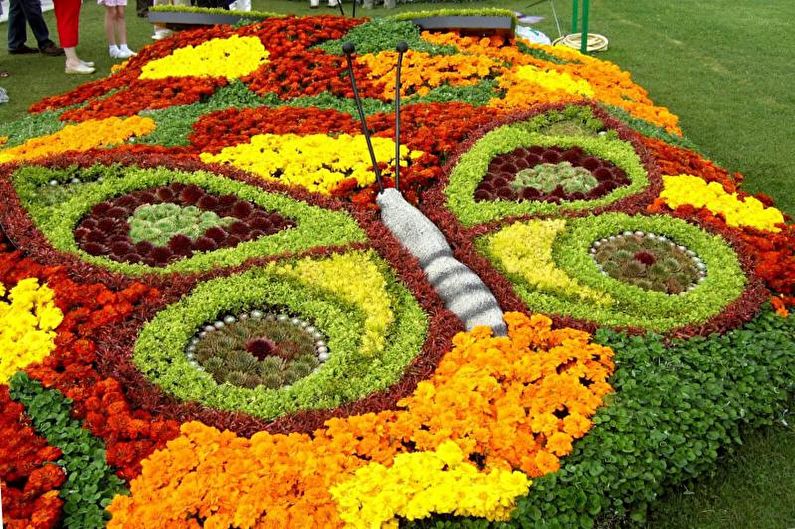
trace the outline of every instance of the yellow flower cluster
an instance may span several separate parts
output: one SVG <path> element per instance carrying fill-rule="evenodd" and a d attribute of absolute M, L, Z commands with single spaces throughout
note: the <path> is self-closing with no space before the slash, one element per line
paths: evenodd
<path fill-rule="evenodd" d="M 111 117 L 106 119 L 85 121 L 78 124 L 68 125 L 61 130 L 49 135 L 31 139 L 16 147 L 0 151 L 0 163 L 16 161 L 25 161 L 71 151 L 86 151 L 90 149 L 107 147 L 121 143 L 134 136 L 143 136 L 155 130 L 156 126 L 154 120 L 145 117 L 133 116 L 128 118 Z"/>
<path fill-rule="evenodd" d="M 362 353 L 366 355 L 376 354 L 384 349 L 387 330 L 394 321 L 394 314 L 391 307 L 389 294 L 386 289 L 386 280 L 374 261 L 372 251 L 335 254 L 329 258 L 321 260 L 306 258 L 293 265 L 272 266 L 275 272 L 290 277 L 296 278 L 322 289 L 327 290 L 340 297 L 346 301 L 359 307 L 366 316 L 362 341 Z"/>
<path fill-rule="evenodd" d="M 331 488 L 331 494 L 338 504 L 339 515 L 348 527 L 357 529 L 382 528 L 398 528 L 398 517 L 413 520 L 424 518 L 434 513 L 486 518 L 494 521 L 508 519 L 516 498 L 526 494 L 531 483 L 524 473 L 499 469 L 481 472 L 465 458 L 465 454 L 455 442 L 447 440 L 434 451 L 396 455 L 390 468 L 375 462 L 357 470 L 354 477 Z"/>
<path fill-rule="evenodd" d="M 37 278 L 27 278 L 20 281 L 7 293 L 4 285 L 0 282 L 0 337 L 0 383 L 6 383 L 14 373 L 32 363 L 42 361 L 54 348 L 55 329 L 61 322 L 64 314 L 54 305 L 54 292 L 45 285 L 39 285 Z"/>
<path fill-rule="evenodd" d="M 498 68 L 498 63 L 485 56 L 457 55 L 444 55 L 432 56 L 423 52 L 408 51 L 404 56 L 401 79 L 401 95 L 426 95 L 432 89 L 445 84 L 452 86 L 463 86 L 472 85 L 489 76 L 493 69 Z M 394 98 L 395 94 L 394 82 L 397 52 L 385 51 L 377 54 L 361 55 L 357 60 L 367 65 L 370 71 L 369 77 L 384 85 L 384 97 Z"/>
<path fill-rule="evenodd" d="M 203 153 L 199 156 L 206 163 L 216 163 L 229 164 L 261 176 L 265 179 L 289 185 L 301 186 L 311 191 L 328 194 L 345 179 L 354 178 L 361 187 L 374 183 L 375 179 L 364 136 L 343 134 L 333 138 L 323 133 L 301 136 L 293 134 L 264 134 L 251 137 L 250 143 L 224 148 L 219 154 Z M 395 144 L 392 139 L 373 137 L 372 143 L 377 159 L 391 168 L 394 162 Z M 408 160 L 421 157 L 424 153 L 401 146 L 401 166 L 408 166 Z M 383 174 L 389 174 L 392 169 L 386 169 Z"/>
<path fill-rule="evenodd" d="M 253 72 L 268 61 L 269 54 L 258 37 L 241 37 L 234 34 L 232 37 L 211 39 L 197 46 L 188 46 L 175 50 L 171 55 L 149 62 L 142 67 L 141 79 L 161 79 L 169 77 L 225 77 L 230 80 L 240 78 Z"/>
<path fill-rule="evenodd" d="M 564 219 L 552 219 L 548 220 L 533 220 L 526 222 L 519 222 L 505 228 L 488 237 L 487 242 L 487 251 L 498 260 L 507 274 L 519 277 L 537 289 L 544 291 L 554 291 L 592 301 L 600 305 L 611 305 L 612 299 L 606 294 L 601 293 L 581 284 L 556 266 L 552 256 L 552 249 L 555 238 L 565 229 L 566 223 Z"/>
<path fill-rule="evenodd" d="M 745 226 L 767 231 L 776 232 L 780 231 L 776 224 L 784 224 L 783 213 L 774 207 L 767 207 L 760 201 L 753 197 L 746 197 L 742 199 L 735 193 L 727 193 L 719 182 L 708 183 L 701 178 L 691 175 L 679 175 L 677 176 L 663 176 L 664 188 L 660 196 L 672 210 L 683 205 L 690 205 L 697 208 L 705 208 L 714 214 L 723 216 L 729 226 L 736 227 Z"/>

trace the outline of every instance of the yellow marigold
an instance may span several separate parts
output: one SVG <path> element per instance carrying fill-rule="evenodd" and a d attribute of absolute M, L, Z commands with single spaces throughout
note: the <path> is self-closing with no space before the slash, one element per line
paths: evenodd
<path fill-rule="evenodd" d="M 311 191 L 328 194 L 345 179 L 353 178 L 363 187 L 373 183 L 375 179 L 364 136 L 343 134 L 336 137 L 320 134 L 301 136 L 293 134 L 265 134 L 252 137 L 249 143 L 225 148 L 218 154 L 204 153 L 200 155 L 203 162 L 229 164 L 261 176 L 265 179 L 302 187 Z M 378 161 L 386 163 L 389 168 L 393 167 L 395 152 L 395 143 L 392 139 L 373 137 L 372 144 Z M 401 146 L 401 166 L 407 166 L 409 159 L 416 159 L 424 153 Z M 382 173 L 390 174 L 391 169 L 387 169 Z"/>
<path fill-rule="evenodd" d="M 581 284 L 556 266 L 552 257 L 552 246 L 555 239 L 565 228 L 567 222 L 562 219 L 552 219 L 548 220 L 535 220 L 515 223 L 491 235 L 486 239 L 488 252 L 496 258 L 507 274 L 519 277 L 534 287 L 546 291 L 554 291 L 592 301 L 601 305 L 609 305 L 613 302 L 609 295 L 601 293 Z"/>
<path fill-rule="evenodd" d="M 54 292 L 45 285 L 39 285 L 37 277 L 20 280 L 7 294 L 4 285 L 0 284 L 0 383 L 6 383 L 13 374 L 30 364 L 43 360 L 55 347 L 54 339 L 55 335 L 54 329 L 62 322 L 63 314 L 54 304 Z"/>
<path fill-rule="evenodd" d="M 195 47 L 189 46 L 175 50 L 171 55 L 149 62 L 142 67 L 141 79 L 161 79 L 169 77 L 225 77 L 230 80 L 240 78 L 253 72 L 268 61 L 269 52 L 265 48 L 259 38 L 234 35 L 228 38 L 218 38 L 209 40 Z"/>
<path fill-rule="evenodd" d="M 465 86 L 475 84 L 495 71 L 501 68 L 496 62 L 485 56 L 457 55 L 442 55 L 432 56 L 423 52 L 408 51 L 404 56 L 401 73 L 401 95 L 405 96 L 414 94 L 425 95 L 432 89 L 445 84 L 452 86 Z M 394 98 L 395 94 L 394 84 L 397 52 L 385 51 L 377 54 L 362 55 L 357 60 L 368 66 L 371 78 L 377 80 L 385 86 L 384 97 Z"/>
<path fill-rule="evenodd" d="M 482 472 L 466 459 L 466 454 L 454 443 L 449 441 L 440 445 L 435 451 L 396 455 L 391 467 L 372 463 L 356 471 L 354 477 L 331 488 L 332 497 L 337 501 L 341 517 L 349 528 L 364 529 L 375 527 L 398 527 L 398 516 L 412 521 L 427 517 L 434 513 L 444 513 L 498 520 L 508 519 L 516 498 L 527 493 L 531 482 L 524 474 L 500 469 Z"/>
<path fill-rule="evenodd" d="M 0 136 L 0 146 L 1 146 L 7 143 L 9 138 L 8 136 Z"/>
<path fill-rule="evenodd" d="M 89 120 L 78 124 L 68 125 L 59 131 L 49 135 L 31 139 L 16 147 L 0 151 L 0 163 L 15 161 L 26 161 L 61 153 L 72 151 L 85 151 L 95 148 L 103 148 L 124 142 L 134 136 L 143 136 L 155 130 L 156 126 L 153 119 L 145 117 L 134 116 L 126 118 L 113 117 L 99 120 Z"/>
<path fill-rule="evenodd" d="M 676 176 L 663 176 L 664 188 L 660 196 L 672 210 L 683 205 L 690 205 L 697 208 L 705 208 L 714 214 L 723 216 L 729 226 L 736 227 L 747 226 L 766 231 L 779 232 L 777 225 L 785 222 L 781 211 L 773 207 L 767 207 L 760 201 L 753 197 L 740 198 L 737 193 L 727 193 L 720 183 L 714 182 L 708 183 L 700 177 L 685 174 Z"/>
<path fill-rule="evenodd" d="M 370 252 L 354 252 L 344 254 L 335 254 L 329 258 L 320 261 L 309 258 L 299 261 L 294 265 L 271 265 L 275 272 L 299 279 L 317 287 L 330 292 L 359 307 L 366 316 L 362 341 L 362 354 L 376 354 L 384 349 L 387 329 L 394 321 L 394 314 L 391 308 L 390 296 L 386 289 L 386 280 L 374 261 Z"/>

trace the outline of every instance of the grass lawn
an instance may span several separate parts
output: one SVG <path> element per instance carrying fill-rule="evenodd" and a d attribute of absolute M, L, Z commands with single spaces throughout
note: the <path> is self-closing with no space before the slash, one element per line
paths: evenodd
<path fill-rule="evenodd" d="M 795 72 L 783 37 L 795 16 L 795 2 L 788 0 L 750 1 L 712 0 L 669 2 L 639 2 L 635 0 L 593 0 L 592 5 L 592 31 L 604 34 L 610 39 L 610 51 L 600 55 L 631 71 L 636 81 L 649 90 L 652 98 L 681 117 L 682 130 L 712 159 L 731 170 L 746 174 L 746 189 L 771 194 L 780 208 L 795 215 L 795 102 Z M 746 444 L 723 460 L 715 475 L 669 495 L 659 504 L 648 527 L 652 529 L 718 528 L 795 529 L 795 429 L 782 425 L 748 435 Z M 80 50 L 83 57 L 97 62 L 99 74 L 83 77 L 63 75 L 63 60 L 36 56 L 10 56 L 0 51 L 0 69 L 11 70 L 11 77 L 0 82 L 9 92 L 12 102 L 0 107 L 0 123 L 21 116 L 29 104 L 47 95 L 63 92 L 81 83 L 108 73 L 110 65 L 102 24 L 102 9 L 90 0 L 83 7 Z M 307 2 L 253 0 L 255 9 L 299 13 L 334 13 L 331 9 L 310 10 Z M 136 18 L 130 5 L 128 19 L 131 46 L 136 49 L 150 42 L 151 27 L 145 20 Z M 556 35 L 548 4 L 541 4 L 531 12 L 549 16 L 539 27 L 551 35 Z M 523 10 L 530 0 L 472 3 Z M 557 3 L 565 27 L 569 25 L 570 2 Z M 401 9 L 441 7 L 437 4 L 412 4 Z M 55 38 L 55 23 L 51 12 L 46 17 Z M 380 8 L 373 15 L 388 13 Z"/>

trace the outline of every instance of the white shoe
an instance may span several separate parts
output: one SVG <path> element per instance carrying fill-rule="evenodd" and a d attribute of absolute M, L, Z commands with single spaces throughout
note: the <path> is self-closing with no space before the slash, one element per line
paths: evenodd
<path fill-rule="evenodd" d="M 116 46 L 112 46 L 110 47 L 109 48 L 109 56 L 113 59 L 118 59 L 122 58 L 121 55 L 121 50 Z"/>
<path fill-rule="evenodd" d="M 131 50 L 125 45 L 122 45 L 119 49 L 118 53 L 117 58 L 123 59 L 127 59 L 131 57 L 136 56 L 137 54 Z"/>
<path fill-rule="evenodd" d="M 161 40 L 170 37 L 173 33 L 173 31 L 168 29 L 157 29 L 152 36 L 153 41 L 154 40 Z"/>
<path fill-rule="evenodd" d="M 72 66 L 66 65 L 65 70 L 65 74 L 77 74 L 82 75 L 93 74 L 96 68 L 85 65 L 81 63 L 76 64 L 78 65 Z"/>
<path fill-rule="evenodd" d="M 85 61 L 81 59 L 79 60 L 82 65 L 93 68 L 95 65 L 96 64 L 92 61 Z"/>

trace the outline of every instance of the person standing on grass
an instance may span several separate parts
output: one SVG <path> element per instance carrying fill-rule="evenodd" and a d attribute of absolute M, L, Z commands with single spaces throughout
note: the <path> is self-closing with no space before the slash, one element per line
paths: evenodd
<path fill-rule="evenodd" d="M 49 31 L 43 17 L 40 0 L 10 0 L 8 19 L 8 50 L 10 54 L 27 54 L 40 53 L 50 56 L 59 56 L 64 54 L 64 50 L 56 46 L 49 36 Z M 26 25 L 30 25 L 38 45 L 38 49 L 26 46 L 27 35 Z"/>
<path fill-rule="evenodd" d="M 127 43 L 127 37 L 125 17 L 125 11 L 128 0 L 97 0 L 99 5 L 105 6 L 105 29 L 109 44 L 109 54 L 112 59 L 127 59 L 137 54 L 129 49 Z"/>
<path fill-rule="evenodd" d="M 84 61 L 77 56 L 76 48 L 79 38 L 79 18 L 82 0 L 54 0 L 54 9 L 60 41 L 66 56 L 65 73 L 70 74 L 90 74 L 95 72 L 94 63 L 89 61 Z"/>

